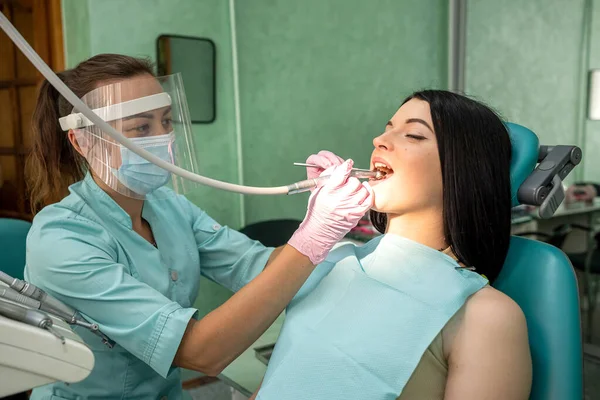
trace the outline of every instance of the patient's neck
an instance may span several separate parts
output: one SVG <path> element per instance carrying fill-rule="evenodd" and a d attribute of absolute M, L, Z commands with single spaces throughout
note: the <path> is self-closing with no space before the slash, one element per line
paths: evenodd
<path fill-rule="evenodd" d="M 440 212 L 424 211 L 422 212 L 398 215 L 391 214 L 387 214 L 388 220 L 386 233 L 398 235 L 438 250 L 445 250 L 448 246 L 444 236 L 443 221 Z"/>

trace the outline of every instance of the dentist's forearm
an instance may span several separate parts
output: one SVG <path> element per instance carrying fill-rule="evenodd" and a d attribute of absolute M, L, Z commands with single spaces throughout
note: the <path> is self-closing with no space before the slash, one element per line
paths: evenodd
<path fill-rule="evenodd" d="M 310 275 L 315 267 L 308 258 L 287 244 L 271 258 L 265 270 L 235 294 L 226 302 L 199 321 L 191 320 L 187 328 L 174 360 L 174 364 L 181 367 L 199 371 L 211 376 L 216 376 L 262 335 L 281 313 Z"/>
<path fill-rule="evenodd" d="M 259 392 L 262 385 L 263 380 L 261 380 L 261 382 L 258 387 L 252 395 L 248 400 L 255 400 L 257 396 L 258 392 Z"/>

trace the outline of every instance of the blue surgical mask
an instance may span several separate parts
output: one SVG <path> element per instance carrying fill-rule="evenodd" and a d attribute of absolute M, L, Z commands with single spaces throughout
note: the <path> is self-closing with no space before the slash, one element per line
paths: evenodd
<path fill-rule="evenodd" d="M 121 166 L 117 169 L 111 170 L 121 183 L 134 192 L 141 195 L 145 195 L 165 185 L 169 180 L 171 176 L 170 172 L 161 168 L 141 157 L 122 145 L 120 145 L 121 158 L 122 162 Z M 170 134 L 139 138 L 131 138 L 130 140 L 159 158 L 172 164 L 174 163 L 173 149 L 174 135 L 172 131 Z"/>

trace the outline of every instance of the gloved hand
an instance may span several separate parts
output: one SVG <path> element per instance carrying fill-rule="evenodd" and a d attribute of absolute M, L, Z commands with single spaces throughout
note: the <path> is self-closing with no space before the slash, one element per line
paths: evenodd
<path fill-rule="evenodd" d="M 345 161 L 333 153 L 325 150 L 321 150 L 318 154 L 314 154 L 308 157 L 306 163 L 310 164 L 314 164 L 320 167 L 319 168 L 307 167 L 307 179 L 313 179 L 319 177 L 325 170 L 331 167 L 340 165 Z"/>
<path fill-rule="evenodd" d="M 367 182 L 362 183 L 356 178 L 349 176 L 353 165 L 352 159 L 340 165 L 326 169 L 323 174 L 332 175 L 327 181 L 316 188 L 311 195 L 308 202 L 307 213 L 303 221 L 288 243 L 300 252 L 308 257 L 314 265 L 321 263 L 335 244 L 341 240 L 349 231 L 357 225 L 359 221 L 372 206 L 374 197 L 372 190 Z"/>

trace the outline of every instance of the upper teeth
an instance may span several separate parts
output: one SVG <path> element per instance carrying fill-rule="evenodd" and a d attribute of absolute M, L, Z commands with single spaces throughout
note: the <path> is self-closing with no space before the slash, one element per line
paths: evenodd
<path fill-rule="evenodd" d="M 375 162 L 374 165 L 375 168 L 390 168 L 387 165 L 380 162 Z"/>

